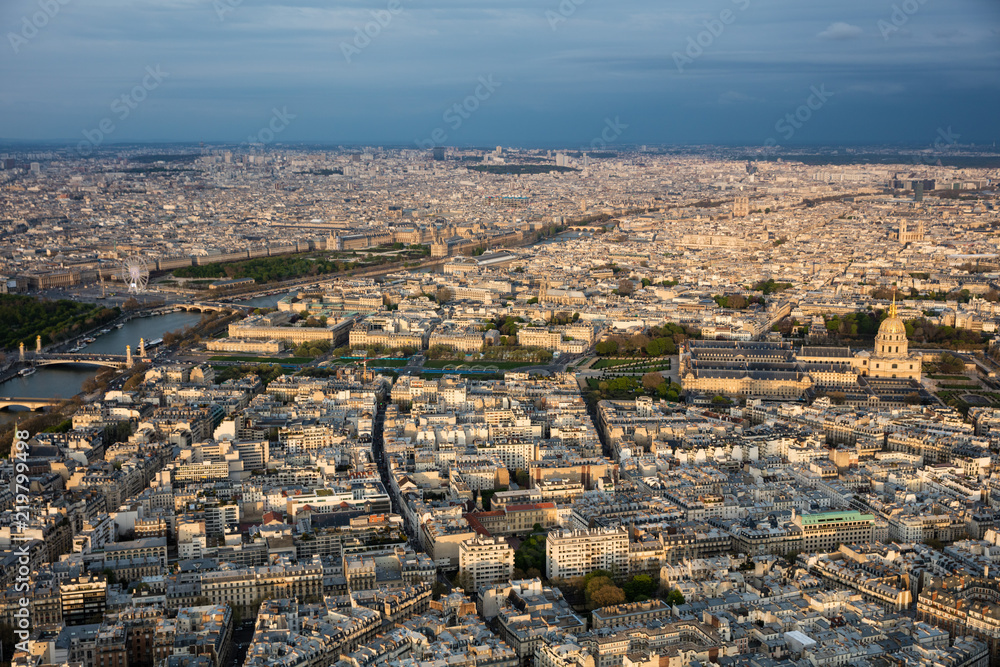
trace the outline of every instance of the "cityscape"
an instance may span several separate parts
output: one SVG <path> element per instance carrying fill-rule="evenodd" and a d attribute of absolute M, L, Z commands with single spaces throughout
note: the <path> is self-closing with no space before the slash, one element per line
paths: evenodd
<path fill-rule="evenodd" d="M 0 176 L 0 667 L 995 667 L 1000 665 L 1000 156 L 994 141 L 1000 86 L 1000 11 L 985 0 L 780 8 L 765 0 L 607 6 L 586 0 L 544 4 L 382 1 L 331 7 L 306 0 L 232 0 L 132 3 L 15 0 L 0 13 L 7 35 Z M 310 80 L 317 39 L 333 64 Z M 218 60 L 188 60 L 201 47 Z M 80 57 L 55 64 L 75 44 Z"/>

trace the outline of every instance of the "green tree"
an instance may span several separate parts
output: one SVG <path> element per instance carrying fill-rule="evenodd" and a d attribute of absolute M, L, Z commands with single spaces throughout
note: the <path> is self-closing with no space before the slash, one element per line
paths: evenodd
<path fill-rule="evenodd" d="M 669 605 L 674 606 L 679 606 L 685 604 L 685 599 L 683 595 L 679 589 L 674 588 L 666 596 L 665 600 Z"/>
<path fill-rule="evenodd" d="M 606 340 L 597 343 L 595 346 L 595 352 L 600 356 L 612 356 L 618 353 L 619 346 L 616 340 Z"/>
<path fill-rule="evenodd" d="M 545 535 L 535 534 L 524 541 L 515 552 L 514 557 L 514 566 L 526 572 L 532 568 L 536 568 L 540 570 L 545 567 Z"/>
<path fill-rule="evenodd" d="M 640 601 L 649 599 L 655 595 L 657 587 L 657 583 L 649 574 L 640 574 L 633 577 L 627 582 L 622 587 L 629 602 Z"/>

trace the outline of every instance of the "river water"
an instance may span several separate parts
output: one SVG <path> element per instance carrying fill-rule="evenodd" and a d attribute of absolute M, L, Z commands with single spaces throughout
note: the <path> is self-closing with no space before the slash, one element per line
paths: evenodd
<path fill-rule="evenodd" d="M 0 396 L 56 398 L 69 398 L 80 392 L 84 381 L 97 375 L 101 367 L 78 364 L 41 367 L 31 376 L 14 378 L 0 385 Z M 124 324 L 121 329 L 111 329 L 109 333 L 96 337 L 96 341 L 82 349 L 81 353 L 103 353 L 124 355 L 126 345 L 132 346 L 133 355 L 137 353 L 140 338 L 150 341 L 163 337 L 163 333 L 179 330 L 197 323 L 201 317 L 200 313 L 180 311 L 151 317 L 135 318 Z M 273 307 L 284 294 L 254 298 L 241 303 L 261 307 Z M 0 424 L 9 421 L 17 416 L 6 411 L 0 411 Z"/>

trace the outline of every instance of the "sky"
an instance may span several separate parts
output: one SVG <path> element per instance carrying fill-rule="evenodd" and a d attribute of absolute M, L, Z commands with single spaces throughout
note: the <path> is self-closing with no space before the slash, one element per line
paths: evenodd
<path fill-rule="evenodd" d="M 598 149 L 641 144 L 700 144 L 785 145 L 886 143 L 932 144 L 944 134 L 950 143 L 991 143 L 1000 138 L 1000 0 L 11 0 L 0 0 L 0 139 L 62 140 L 100 145 L 135 141 L 292 142 L 429 146 L 555 146 Z"/>

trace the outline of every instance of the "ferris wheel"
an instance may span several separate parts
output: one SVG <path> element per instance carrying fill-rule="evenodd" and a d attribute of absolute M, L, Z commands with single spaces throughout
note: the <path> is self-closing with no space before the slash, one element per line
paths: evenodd
<path fill-rule="evenodd" d="M 121 280 L 128 285 L 128 294 L 137 294 L 143 292 L 148 284 L 149 274 L 149 269 L 146 261 L 142 256 L 135 255 L 127 258 L 122 262 L 121 273 Z"/>

